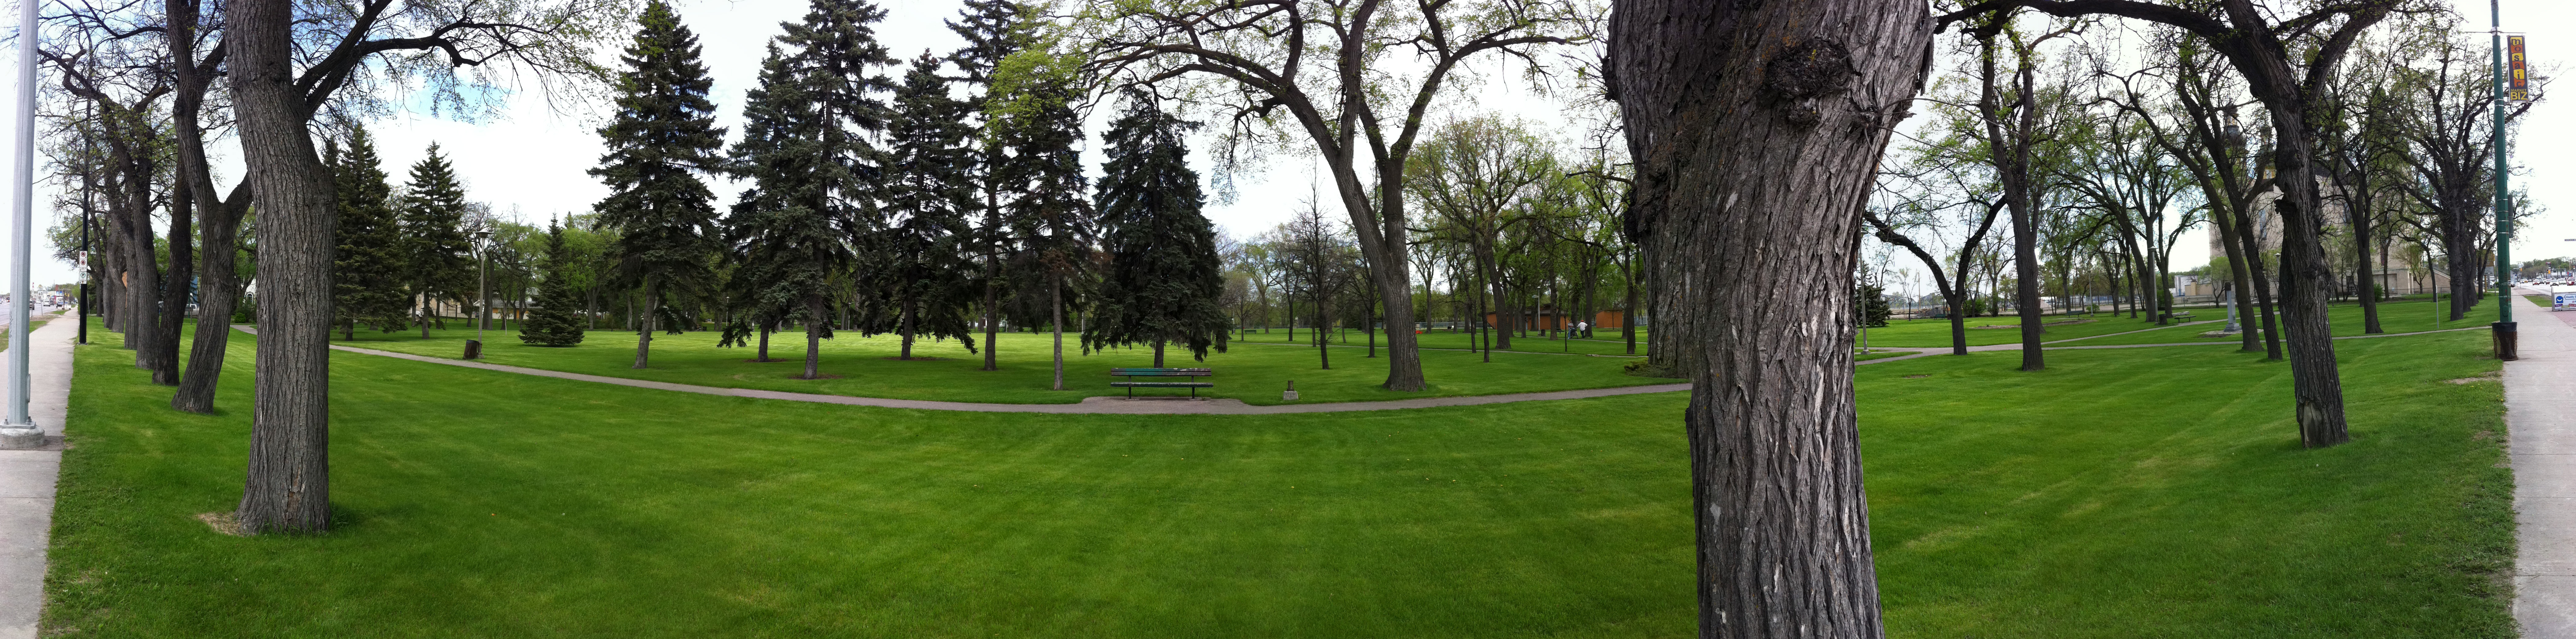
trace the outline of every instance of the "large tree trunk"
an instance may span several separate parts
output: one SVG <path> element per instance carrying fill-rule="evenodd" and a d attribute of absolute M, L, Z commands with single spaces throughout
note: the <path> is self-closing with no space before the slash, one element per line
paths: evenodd
<path fill-rule="evenodd" d="M 329 412 L 329 325 L 333 317 L 332 264 L 334 237 L 333 188 L 306 132 L 300 92 L 295 88 L 289 43 L 292 3 L 285 0 L 233 0 L 226 8 L 233 103 L 249 180 L 259 205 L 260 346 L 257 350 L 252 435 L 245 490 L 236 517 L 243 532 L 317 532 L 329 529 L 327 441 Z"/>
<path fill-rule="evenodd" d="M 191 222 L 194 215 L 194 192 L 190 189 L 175 189 L 171 196 L 166 244 L 170 256 L 167 276 L 163 278 L 160 315 L 157 319 L 153 344 L 157 351 L 152 372 L 152 383 L 174 386 L 180 384 L 179 336 L 185 326 L 188 303 L 194 278 L 191 273 L 194 257 L 191 248 L 194 242 Z"/>
<path fill-rule="evenodd" d="M 2255 306 L 2251 296 L 2252 282 L 2249 272 L 2249 264 L 2244 257 L 2246 253 L 2228 221 L 2231 216 L 2225 213 L 2220 213 L 2211 216 L 2217 227 L 2216 231 L 2222 240 L 2223 248 L 2229 262 L 2231 283 L 2235 291 L 2233 303 L 2237 307 L 2242 352 L 2252 352 L 2263 350 L 2257 341 Z"/>
<path fill-rule="evenodd" d="M 989 264 L 986 270 L 987 282 L 983 310 L 984 346 L 982 370 L 989 371 L 997 370 L 995 346 L 997 342 L 999 293 L 998 287 L 990 281 L 995 275 Z"/>
<path fill-rule="evenodd" d="M 1330 370 L 1329 356 L 1330 334 L 1326 330 L 1330 322 L 1328 308 L 1328 295 L 1323 287 L 1318 286 L 1315 304 L 1316 320 L 1310 334 L 1314 337 L 1318 350 L 1322 370 Z M 1320 283 L 1324 281 L 1324 274 L 1319 270 L 1315 280 Z"/>
<path fill-rule="evenodd" d="M 2265 268 L 2259 236 L 2250 216 L 2245 213 L 2246 204 L 2229 207 L 2236 221 L 2237 240 L 2244 248 L 2246 267 L 2249 272 L 2261 327 L 2268 360 L 2277 361 L 2284 359 L 2280 336 L 2277 326 L 2272 284 L 2269 271 Z"/>
<path fill-rule="evenodd" d="M 1051 278 L 1049 283 L 1050 287 L 1050 305 L 1052 317 L 1051 325 L 1053 345 L 1053 375 L 1052 390 L 1064 390 L 1064 357 L 1062 325 L 1064 321 L 1064 317 L 1061 296 L 1061 279 Z"/>
<path fill-rule="evenodd" d="M 805 336 L 807 344 L 803 379 L 819 379 L 819 347 L 822 322 L 809 320 L 806 324 Z M 820 295 L 809 298 L 808 317 L 819 318 L 825 317 L 826 309 L 824 300 Z M 764 334 L 761 358 L 766 361 L 767 338 Z"/>
<path fill-rule="evenodd" d="M 199 114 L 210 81 L 196 68 L 195 30 L 201 19 L 198 0 L 168 0 L 164 5 L 170 31 L 165 39 L 171 48 L 175 86 L 173 118 L 179 187 L 192 193 L 200 219 L 200 310 L 188 360 L 171 403 L 175 409 L 196 413 L 211 413 L 232 331 L 230 322 L 242 289 L 236 280 L 238 233 L 250 199 L 250 184 L 238 184 L 228 198 L 217 198 L 206 156 Z"/>
<path fill-rule="evenodd" d="M 1498 348 L 1507 349 L 1512 348 L 1511 341 L 1514 332 L 1519 326 L 1519 310 L 1516 300 L 1500 277 L 1498 272 L 1491 272 L 1488 278 L 1492 291 L 1491 298 L 1494 303 L 1493 313 L 1495 320 L 1494 342 Z"/>
<path fill-rule="evenodd" d="M 1636 355 L 1637 339 L 1635 329 L 1638 310 L 1637 280 L 1632 277 L 1628 281 L 1624 295 L 1622 322 L 1622 337 L 1626 344 L 1626 355 Z M 1621 266 L 1624 275 L 1628 270 L 1628 266 Z"/>
<path fill-rule="evenodd" d="M 2369 197 L 2363 197 L 2350 209 L 2350 224 L 2354 231 L 2354 242 L 2357 267 L 2356 271 L 2355 292 L 2363 313 L 2365 335 L 2384 333 L 2377 309 L 2378 289 L 2376 275 L 2377 266 L 2371 249 L 2372 233 L 2372 216 L 2369 211 Z M 2360 189 L 2366 191 L 2370 187 L 2365 183 Z"/>
<path fill-rule="evenodd" d="M 2448 320 L 2453 321 L 2463 320 L 2471 306 L 2483 300 L 2482 284 L 2487 275 L 2481 257 L 2485 252 L 2478 244 L 2480 199 L 2473 193 L 2446 193 L 2438 223 L 2443 229 L 2440 240 L 2446 257 L 2445 264 L 2451 297 L 2448 307 Z"/>
<path fill-rule="evenodd" d="M 2276 204 L 2283 226 L 2282 283 L 2283 318 L 2293 376 L 2293 392 L 2303 445 L 2313 448 L 2336 445 L 2349 440 L 2339 373 L 2333 347 L 2326 295 L 2331 286 L 2331 272 L 2319 236 L 2323 221 L 2320 195 L 2311 163 L 2315 155 L 2309 128 L 2304 120 L 2310 106 L 2299 95 L 2295 78 L 2280 76 L 2288 62 L 2277 60 L 2270 64 L 2239 64 L 2239 68 L 2272 69 L 2274 73 L 2245 72 L 2253 94 L 2264 103 L 2280 135 L 2273 156 L 2283 194 Z M 2260 49 L 2252 55 L 2271 56 L 2278 52 Z"/>
<path fill-rule="evenodd" d="M 161 290 L 161 278 L 153 245 L 154 239 L 149 221 L 150 215 L 146 198 L 129 198 L 124 205 L 114 210 L 123 213 L 118 223 L 127 271 L 122 293 L 127 303 L 121 314 L 119 328 L 127 335 L 126 347 L 136 351 L 136 368 L 158 372 L 164 352 L 156 342 L 163 336 L 156 328 Z"/>
<path fill-rule="evenodd" d="M 911 360 L 914 341 L 914 326 L 915 304 L 907 300 L 903 305 L 899 321 L 900 355 L 898 359 L 903 360 Z"/>
<path fill-rule="evenodd" d="M 1659 321 L 1658 331 L 1683 331 L 1675 343 L 1696 351 L 1687 370 L 1695 387 L 1685 418 L 1692 462 L 1699 568 L 1700 636 L 1712 638 L 1876 638 L 1882 634 L 1854 414 L 1851 303 L 1858 215 L 1892 128 L 1924 79 L 1931 33 L 1925 3 L 1897 0 L 1812 0 L 1804 2 L 1718 3 L 1689 0 L 1620 0 L 1611 16 L 1609 69 L 1636 167 L 1638 229 L 1675 270 L 1657 276 L 1676 308 L 1708 309 L 1678 323 Z"/>
<path fill-rule="evenodd" d="M 650 345 L 657 325 L 659 303 L 658 292 L 652 282 L 647 280 L 643 288 L 643 310 L 637 318 L 640 329 L 635 361 L 631 368 L 636 369 L 647 369 Z"/>
<path fill-rule="evenodd" d="M 2036 231 L 2032 213 L 2024 206 L 2011 213 L 2015 230 L 2016 278 L 2016 294 L 2022 351 L 2021 371 L 2038 371 L 2045 369 L 2042 346 L 2045 322 L 2040 305 L 2040 278 L 2036 247 Z"/>

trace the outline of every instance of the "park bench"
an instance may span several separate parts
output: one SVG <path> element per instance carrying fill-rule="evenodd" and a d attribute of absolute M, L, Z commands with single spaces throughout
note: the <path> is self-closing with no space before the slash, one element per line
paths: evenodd
<path fill-rule="evenodd" d="M 2187 321 L 2193 317 L 2193 312 L 2189 311 L 2181 311 L 2183 312 L 2168 313 L 2168 318 L 2172 321 Z"/>
<path fill-rule="evenodd" d="M 1111 368 L 1110 375 L 1127 378 L 1127 381 L 1112 382 L 1113 387 L 1128 389 L 1128 397 L 1134 398 L 1134 388 L 1189 388 L 1193 398 L 1197 388 L 1214 388 L 1214 383 L 1202 381 L 1135 381 L 1135 378 L 1208 377 L 1213 375 L 1212 369 L 1206 368 Z"/>

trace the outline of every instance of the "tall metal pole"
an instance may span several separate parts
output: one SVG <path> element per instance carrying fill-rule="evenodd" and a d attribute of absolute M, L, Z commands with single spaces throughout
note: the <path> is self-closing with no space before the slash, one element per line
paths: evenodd
<path fill-rule="evenodd" d="M 8 391 L 5 422 L 0 422 L 0 448 L 29 448 L 43 445 L 43 434 L 29 416 L 29 355 L 28 328 L 31 304 L 32 210 L 34 127 L 38 8 L 38 0 L 20 0 L 18 65 L 14 157 L 11 187 L 15 190 L 12 203 L 10 261 L 11 266 L 10 339 L 6 368 Z"/>
<path fill-rule="evenodd" d="M 85 176 L 83 182 L 82 232 L 80 249 L 82 276 L 78 291 L 77 308 L 77 344 L 88 344 L 88 325 L 91 284 L 95 276 L 91 252 L 92 205 L 91 200 L 92 191 Z"/>
<path fill-rule="evenodd" d="M 2491 48 L 2493 56 L 2493 99 L 2492 144 L 2495 154 L 2494 179 L 2496 247 L 2495 264 L 2498 292 L 2498 321 L 2492 325 L 2495 351 L 2499 360 L 2510 361 L 2518 359 L 2517 328 L 2512 315 L 2509 246 L 2512 238 L 2505 122 L 2505 65 L 2500 15 L 2500 0 L 2491 0 Z"/>

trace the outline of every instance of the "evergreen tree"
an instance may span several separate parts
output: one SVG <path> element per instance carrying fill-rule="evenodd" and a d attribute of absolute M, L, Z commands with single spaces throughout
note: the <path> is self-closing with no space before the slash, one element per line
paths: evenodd
<path fill-rule="evenodd" d="M 663 0 L 650 0 L 639 19 L 640 27 L 620 59 L 627 69 L 618 76 L 615 120 L 599 131 L 609 151 L 590 173 L 606 182 L 612 193 L 595 206 L 602 224 L 618 229 L 619 279 L 642 289 L 643 306 L 634 368 L 646 368 L 656 321 L 675 309 L 663 309 L 666 296 L 704 290 L 711 282 L 710 257 L 720 251 L 712 192 L 697 174 L 719 166 L 723 130 L 714 126 L 714 106 L 707 96 L 712 83 L 701 61 L 701 45 Z"/>
<path fill-rule="evenodd" d="M 336 141 L 326 139 L 324 163 L 332 171 L 338 217 L 334 232 L 337 246 L 334 265 L 334 311 L 346 339 L 354 339 L 354 331 L 362 324 L 386 332 L 403 330 L 409 305 L 404 284 L 402 230 L 391 202 L 392 192 L 371 139 L 363 127 L 352 127 L 345 152 Z"/>
<path fill-rule="evenodd" d="M 436 305 L 441 299 L 463 303 L 474 287 L 472 248 L 464 227 L 469 205 L 452 167 L 433 142 L 424 158 L 411 167 L 405 191 L 400 225 L 405 248 L 403 264 L 412 297 L 420 304 L 423 338 L 429 337 L 429 323 L 436 321 Z"/>
<path fill-rule="evenodd" d="M 876 151 L 863 135 L 884 131 L 890 108 L 880 96 L 894 90 L 894 82 L 876 70 L 897 64 L 895 59 L 876 38 L 872 27 L 886 16 L 886 12 L 867 0 L 812 0 L 802 23 L 785 23 L 778 42 L 791 52 L 790 60 L 802 91 L 820 122 L 816 130 L 819 151 L 835 169 L 820 177 L 828 204 L 839 209 L 832 214 L 862 221 L 875 217 L 868 208 L 883 177 Z"/>
<path fill-rule="evenodd" d="M 1083 337 L 1089 348 L 1149 343 L 1154 351 L 1154 366 L 1163 367 L 1166 343 L 1184 344 L 1201 361 L 1211 346 L 1224 352 L 1230 322 L 1218 299 L 1224 292 L 1223 260 L 1216 245 L 1214 226 L 1200 213 L 1203 202 L 1196 173 L 1187 166 L 1185 134 L 1196 126 L 1160 109 L 1155 96 L 1131 89 L 1126 95 L 1127 109 L 1104 135 L 1107 159 L 1096 197 L 1102 250 L 1109 255 L 1100 283 L 1094 321 Z"/>
<path fill-rule="evenodd" d="M 582 303 L 574 284 L 572 256 L 566 245 L 561 224 L 550 220 L 544 254 L 539 266 L 541 277 L 533 309 L 522 323 L 520 338 L 524 343 L 543 346 L 571 346 L 579 344 L 584 337 L 584 322 L 579 311 Z"/>
<path fill-rule="evenodd" d="M 1027 323 L 1053 326 L 1054 389 L 1063 390 L 1063 334 L 1066 306 L 1079 299 L 1080 288 L 1090 263 L 1094 221 L 1078 146 L 1083 139 L 1081 114 L 1074 106 L 1081 96 L 1079 77 L 1084 55 L 1056 51 L 1052 41 L 1038 41 L 1008 56 L 996 71 L 994 84 L 985 106 L 994 134 L 1014 157 L 1005 167 L 1003 182 L 1018 187 L 1004 214 L 1020 246 L 1011 270 L 1045 313 Z"/>
<path fill-rule="evenodd" d="M 1010 0 L 966 0 L 957 20 L 945 24 L 968 43 L 948 57 L 962 75 L 957 79 L 973 88 L 967 106 L 980 117 L 974 160 L 963 172 L 975 185 L 980 215 L 974 231 L 973 245 L 981 262 L 974 287 L 981 290 L 980 319 L 984 333 L 983 370 L 997 370 L 997 336 L 1006 279 L 1003 267 L 1014 244 L 1003 201 L 1010 196 L 1010 186 L 1004 180 L 1013 159 L 994 128 L 995 119 L 986 110 L 997 72 L 1004 61 L 1029 39 L 1031 21 L 1023 18 L 1023 8 Z"/>
<path fill-rule="evenodd" d="M 1888 320 L 1892 315 L 1892 310 L 1885 299 L 1882 287 L 1875 283 L 1863 284 L 1855 298 L 1856 317 L 1862 327 L 1878 328 L 1888 326 Z"/>
<path fill-rule="evenodd" d="M 738 201 L 725 223 L 736 261 L 729 282 L 743 328 L 728 337 L 743 338 L 756 329 L 762 341 L 759 358 L 767 361 L 767 335 L 788 320 L 802 320 L 807 336 L 805 379 L 819 378 L 819 340 L 831 337 L 830 294 L 855 257 L 844 238 L 850 237 L 852 220 L 829 200 L 824 185 L 846 180 L 845 171 L 825 154 L 823 130 L 828 126 L 811 95 L 813 73 L 800 73 L 774 42 L 764 63 L 759 85 L 748 92 L 744 109 L 745 135 L 732 149 L 734 171 L 755 184 Z"/>
<path fill-rule="evenodd" d="M 972 189 L 963 171 L 973 163 L 972 149 L 964 144 L 971 130 L 964 121 L 965 105 L 949 96 L 947 82 L 936 74 L 943 60 L 926 53 L 914 61 L 895 97 L 893 118 L 888 122 L 883 211 L 876 230 L 863 238 L 872 284 L 860 290 L 870 332 L 892 331 L 901 336 L 901 359 L 910 359 L 914 340 L 922 334 L 959 340 L 973 351 L 968 312 L 975 301 L 969 283 L 972 234 L 964 219 Z"/>

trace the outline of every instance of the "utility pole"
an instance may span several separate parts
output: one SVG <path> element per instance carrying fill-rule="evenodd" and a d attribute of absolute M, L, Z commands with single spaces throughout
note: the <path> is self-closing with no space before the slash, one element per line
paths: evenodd
<path fill-rule="evenodd" d="M 89 314 L 90 294 L 92 281 L 95 277 L 95 269 L 91 254 L 92 244 L 90 232 L 92 224 L 92 190 L 88 179 L 84 175 L 83 184 L 81 249 L 79 253 L 83 277 L 79 285 L 77 304 L 77 344 L 89 344 L 87 318 Z"/>
<path fill-rule="evenodd" d="M 489 239 L 492 232 L 487 228 L 475 232 L 472 246 L 476 253 L 478 281 L 478 304 L 475 315 L 476 334 L 474 339 L 468 341 L 464 359 L 480 359 L 483 334 L 490 313 L 484 264 L 489 252 Z"/>
<path fill-rule="evenodd" d="M 20 2 L 15 133 L 13 153 L 16 163 L 12 175 L 13 198 L 10 225 L 12 234 L 10 250 L 11 276 L 10 322 L 6 369 L 9 383 L 5 422 L 0 422 L 0 448 L 21 449 L 42 447 L 44 440 L 43 430 L 29 416 L 29 359 L 28 324 L 30 320 L 32 245 L 32 201 L 36 95 L 38 39 L 37 2 Z"/>
<path fill-rule="evenodd" d="M 2517 328 L 2512 315 L 2512 284 L 2509 257 L 2509 245 L 2512 237 L 2505 122 L 2505 77 L 2504 36 L 2501 30 L 2500 0 L 2491 0 L 2491 49 L 2494 57 L 2493 74 L 2493 118 L 2491 126 L 2492 143 L 2495 153 L 2494 220 L 2496 232 L 2496 271 L 2498 291 L 2498 321 L 2492 325 L 2495 354 L 2500 361 L 2518 360 Z"/>

